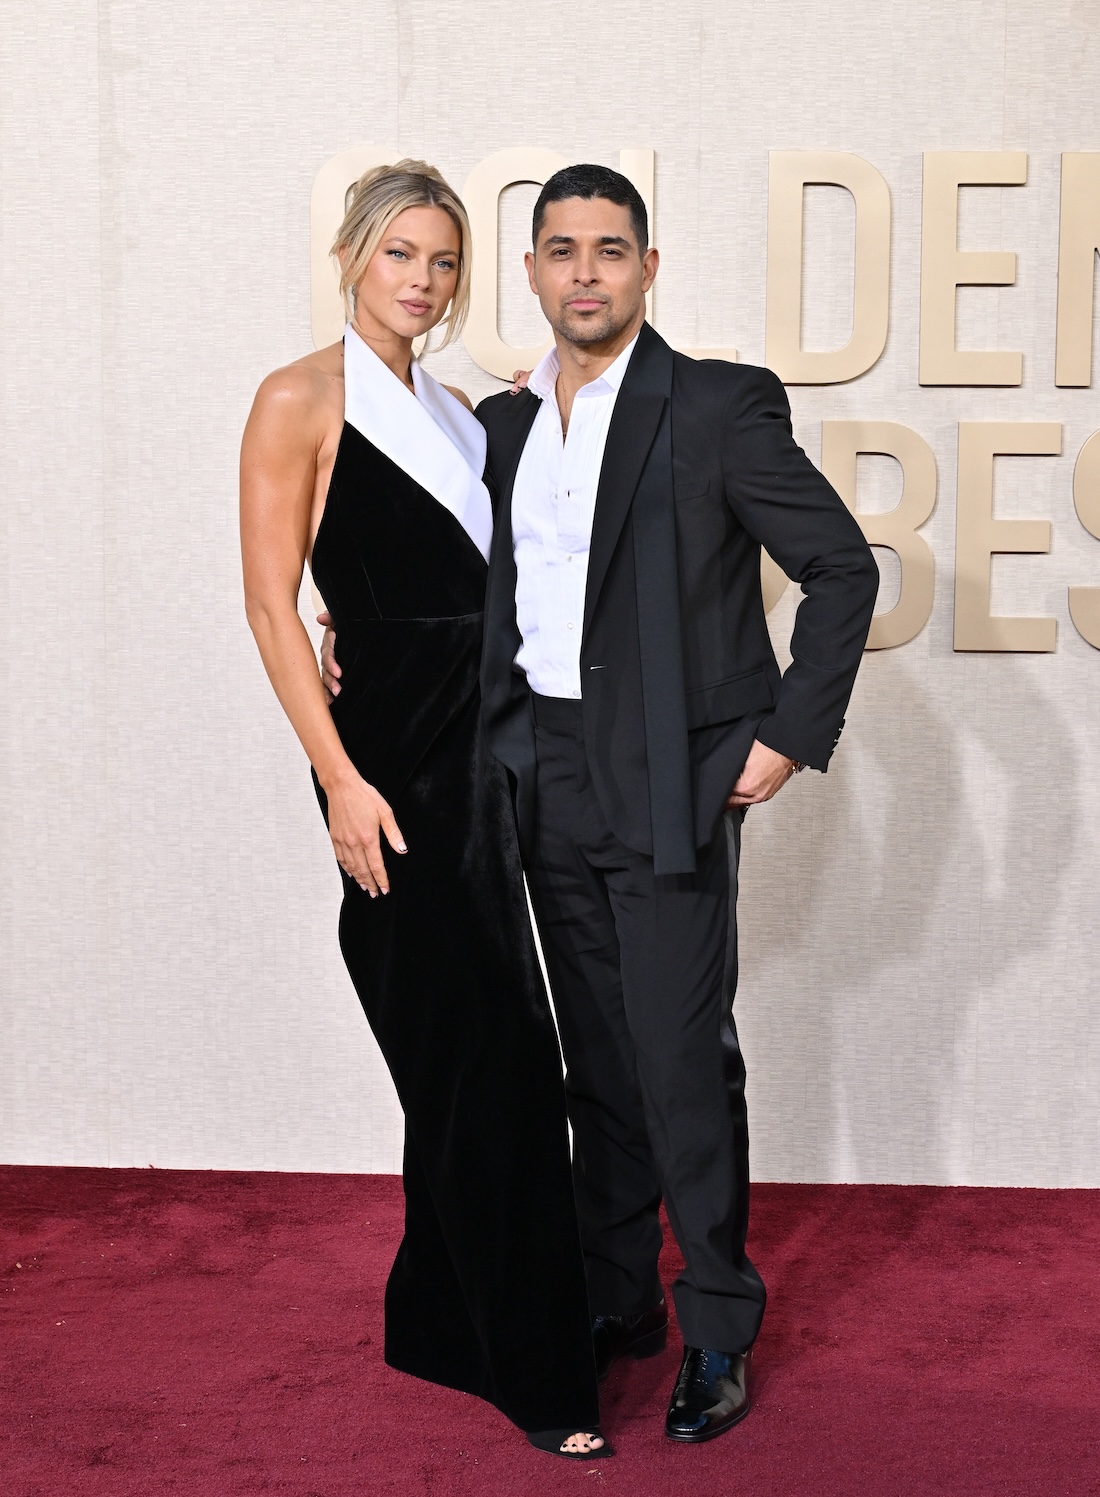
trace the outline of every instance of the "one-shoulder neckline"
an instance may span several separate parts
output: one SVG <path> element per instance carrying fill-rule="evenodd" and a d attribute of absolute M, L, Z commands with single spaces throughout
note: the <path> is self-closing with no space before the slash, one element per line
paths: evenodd
<path fill-rule="evenodd" d="M 455 516 L 487 562 L 493 526 L 491 499 L 483 480 L 488 439 L 479 421 L 414 360 L 412 364 L 413 392 L 384 362 L 348 322 L 344 337 L 344 419 Z"/>

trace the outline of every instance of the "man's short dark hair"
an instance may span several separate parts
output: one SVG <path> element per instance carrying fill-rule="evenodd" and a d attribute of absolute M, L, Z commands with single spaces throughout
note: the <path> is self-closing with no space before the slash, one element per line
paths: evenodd
<path fill-rule="evenodd" d="M 640 254 L 644 255 L 648 246 L 648 219 L 645 205 L 638 191 L 628 178 L 614 170 L 600 165 L 585 163 L 566 167 L 556 172 L 547 180 L 538 197 L 533 214 L 532 239 L 535 248 L 544 222 L 547 204 L 575 197 L 588 200 L 602 198 L 629 210 L 633 231 L 638 244 Z"/>

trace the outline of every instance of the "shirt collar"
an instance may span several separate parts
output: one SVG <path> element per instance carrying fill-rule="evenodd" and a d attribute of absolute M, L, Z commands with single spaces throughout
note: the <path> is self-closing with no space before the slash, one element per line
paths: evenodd
<path fill-rule="evenodd" d="M 628 364 L 636 346 L 638 334 L 601 376 L 585 385 L 577 393 L 580 398 L 619 392 Z M 557 378 L 560 371 L 560 362 L 556 346 L 552 346 L 531 372 L 528 381 L 528 388 L 541 400 L 546 401 L 553 398 Z"/>

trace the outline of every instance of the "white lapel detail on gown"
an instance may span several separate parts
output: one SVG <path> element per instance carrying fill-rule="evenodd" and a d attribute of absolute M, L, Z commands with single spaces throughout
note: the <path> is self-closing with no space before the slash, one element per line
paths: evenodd
<path fill-rule="evenodd" d="M 483 427 L 469 411 L 413 359 L 412 374 L 415 396 L 347 323 L 344 340 L 345 420 L 365 437 L 454 515 L 487 562 L 494 523 L 490 497 L 482 478 L 485 466 L 487 439 Z"/>

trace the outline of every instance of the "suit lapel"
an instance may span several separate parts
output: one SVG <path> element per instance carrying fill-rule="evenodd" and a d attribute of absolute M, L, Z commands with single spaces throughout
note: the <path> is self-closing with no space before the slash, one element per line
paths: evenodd
<path fill-rule="evenodd" d="M 682 653 L 677 540 L 673 498 L 671 403 L 674 367 L 672 351 L 648 326 L 644 324 L 615 406 L 596 500 L 585 610 L 586 627 L 590 624 L 629 510 L 631 517 L 636 614 L 655 873 L 659 876 L 689 874 L 695 870 L 694 829 Z"/>
<path fill-rule="evenodd" d="M 587 578 L 584 625 L 588 629 L 610 564 L 671 394 L 671 350 L 646 322 L 642 328 L 616 402 L 606 441 L 595 506 Z"/>
<path fill-rule="evenodd" d="M 541 401 L 528 390 L 510 398 L 514 401 L 514 412 L 507 429 L 501 430 L 503 423 L 495 425 L 492 435 L 491 462 L 498 496 L 497 503 L 498 514 L 510 514 L 512 492 L 519 463 L 528 436 L 541 406 Z"/>
<path fill-rule="evenodd" d="M 665 397 L 659 394 L 631 392 L 625 380 L 616 402 L 607 437 L 595 504 L 586 587 L 584 626 L 587 630 L 628 512 L 631 505 L 666 404 Z"/>
<path fill-rule="evenodd" d="M 490 631 L 505 631 L 510 642 L 516 629 L 515 612 L 516 573 L 511 519 L 513 488 L 524 446 L 541 404 L 537 397 L 526 392 L 514 398 L 518 407 L 508 428 L 494 430 L 491 445 L 492 474 L 496 490 L 494 528 L 490 557 L 487 603 L 487 626 Z"/>

